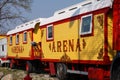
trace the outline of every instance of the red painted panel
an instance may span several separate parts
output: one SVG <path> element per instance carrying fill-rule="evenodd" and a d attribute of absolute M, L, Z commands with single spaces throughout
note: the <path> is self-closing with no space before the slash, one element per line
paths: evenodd
<path fill-rule="evenodd" d="M 24 60 L 33 60 L 33 57 L 23 57 L 15 58 L 15 56 L 7 56 L 7 59 L 11 59 Z"/>
<path fill-rule="evenodd" d="M 88 71 L 88 78 L 91 80 L 104 80 L 104 70 L 99 68 L 89 68 Z"/>
<path fill-rule="evenodd" d="M 50 62 L 49 65 L 50 69 L 50 73 L 51 75 L 55 75 L 56 73 L 54 63 Z"/>
<path fill-rule="evenodd" d="M 92 60 L 73 60 L 70 62 L 68 63 L 77 64 L 88 64 L 88 65 L 92 64 L 99 65 L 100 64 L 101 65 L 105 65 L 104 61 Z M 41 59 L 41 61 L 46 62 L 62 62 L 58 59 Z M 111 60 L 110 63 L 108 64 L 111 64 Z"/>
<path fill-rule="evenodd" d="M 7 58 L 0 58 L 3 62 L 4 61 L 8 59 Z"/>
<path fill-rule="evenodd" d="M 104 64 L 110 64 L 110 59 L 108 55 L 108 18 L 107 20 L 108 16 L 108 11 L 107 11 L 103 14 L 105 14 L 104 25 L 104 57 L 103 58 Z M 109 10 L 109 9 L 108 8 L 108 10 Z"/>
<path fill-rule="evenodd" d="M 113 49 L 118 50 L 120 50 L 120 0 L 114 0 L 113 9 L 113 17 L 114 15 L 113 20 Z"/>

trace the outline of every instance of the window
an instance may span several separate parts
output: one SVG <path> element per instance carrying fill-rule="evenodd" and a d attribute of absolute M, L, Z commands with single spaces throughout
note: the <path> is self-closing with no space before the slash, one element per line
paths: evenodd
<path fill-rule="evenodd" d="M 81 17 L 81 23 L 80 30 L 80 34 L 83 35 L 92 33 L 92 14 L 89 15 Z"/>
<path fill-rule="evenodd" d="M 10 44 L 12 44 L 12 35 L 10 35 Z"/>
<path fill-rule="evenodd" d="M 20 43 L 19 42 L 19 34 L 16 34 L 16 44 Z"/>
<path fill-rule="evenodd" d="M 53 38 L 53 25 L 49 25 L 48 27 L 47 25 L 47 40 L 52 40 Z"/>
<path fill-rule="evenodd" d="M 2 51 L 4 51 L 4 45 L 2 45 Z"/>
<path fill-rule="evenodd" d="M 27 32 L 24 32 L 23 35 L 23 42 L 26 43 L 27 41 Z"/>

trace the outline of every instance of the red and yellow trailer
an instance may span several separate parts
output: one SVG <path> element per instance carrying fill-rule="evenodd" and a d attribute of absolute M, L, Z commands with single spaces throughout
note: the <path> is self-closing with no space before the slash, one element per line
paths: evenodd
<path fill-rule="evenodd" d="M 26 23 L 17 27 L 13 30 L 12 30 L 7 33 L 8 45 L 8 59 L 12 60 L 10 66 L 12 67 L 22 64 L 26 64 L 26 70 L 30 71 L 34 71 L 36 69 L 42 69 L 50 71 L 50 74 L 53 75 L 57 74 L 58 78 L 62 80 L 67 78 L 66 77 L 67 73 L 72 73 L 76 74 L 87 75 L 90 80 L 94 79 L 95 80 L 115 80 L 120 79 L 119 76 L 119 59 L 120 61 L 119 53 L 120 47 L 119 41 L 120 43 L 119 34 L 120 36 L 119 29 L 119 20 L 120 16 L 119 15 L 120 1 L 118 0 L 87 0 L 80 3 L 66 8 L 55 12 L 53 16 L 48 18 L 44 18 L 44 19 L 41 18 L 32 22 Z"/>
<path fill-rule="evenodd" d="M 17 67 L 17 65 L 21 65 L 22 66 L 26 65 L 26 69 L 29 71 L 32 71 L 31 66 L 31 62 L 33 63 L 37 63 L 35 62 L 40 59 L 40 53 L 42 52 L 37 53 L 35 52 L 33 46 L 32 48 L 32 43 L 35 38 L 36 43 L 39 39 L 40 41 L 40 37 L 37 36 L 36 38 L 36 35 L 41 35 L 39 34 L 40 32 L 39 26 L 41 19 L 42 21 L 41 17 L 40 19 L 37 19 L 26 23 L 18 26 L 14 29 L 10 31 L 8 31 L 7 36 L 7 42 L 8 50 L 8 54 L 7 56 L 10 61 L 11 59 L 10 67 L 13 68 Z M 40 45 L 39 46 L 40 48 Z"/>

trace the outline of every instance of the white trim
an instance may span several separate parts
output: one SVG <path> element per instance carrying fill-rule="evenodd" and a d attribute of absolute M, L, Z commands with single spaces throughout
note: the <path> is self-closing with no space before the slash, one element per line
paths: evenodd
<path fill-rule="evenodd" d="M 66 8 L 56 11 L 53 16 L 50 17 L 45 19 L 46 20 L 41 21 L 40 26 L 41 26 L 51 23 L 61 20 L 68 18 L 73 17 L 77 15 L 79 15 L 90 12 L 105 8 L 110 7 L 111 8 L 112 7 L 112 3 L 114 3 L 110 0 L 83 0 L 83 1 L 79 3 Z M 69 10 L 71 9 L 73 9 L 73 10 Z M 72 8 L 77 8 L 75 9 Z"/>
<path fill-rule="evenodd" d="M 92 33 L 92 14 L 87 15 L 83 16 L 82 15 L 80 25 L 80 29 L 79 32 L 80 30 L 79 34 L 81 35 L 84 35 Z M 90 29 L 90 31 L 88 32 L 81 32 L 83 25 L 82 27 L 83 18 L 89 17 L 87 16 L 91 16 Z"/>
<path fill-rule="evenodd" d="M 33 20 L 22 24 L 17 26 L 13 29 L 7 32 L 7 35 L 15 34 L 16 33 L 30 29 L 34 29 L 34 28 L 37 23 L 42 23 L 40 22 L 46 18 L 39 18 L 34 20 Z"/>
<path fill-rule="evenodd" d="M 9 35 L 22 31 L 30 29 L 34 29 L 36 23 L 40 23 L 40 27 L 41 26 L 54 22 L 68 18 L 73 17 L 77 15 L 83 14 L 86 13 L 97 10 L 102 9 L 108 7 L 110 7 L 111 9 L 113 2 L 113 0 L 86 0 L 84 1 L 79 3 L 63 9 L 56 11 L 53 16 L 52 16 L 48 18 L 41 18 L 28 22 L 25 23 L 16 27 L 15 29 L 8 31 L 7 35 Z M 77 9 L 74 9 L 75 8 Z M 72 9 L 74 10 L 71 10 Z"/>
<path fill-rule="evenodd" d="M 48 24 L 47 29 L 47 40 L 52 40 L 53 38 L 53 24 L 49 25 Z M 50 39 L 48 36 L 49 35 L 48 30 L 49 27 L 52 27 L 52 37 Z"/>

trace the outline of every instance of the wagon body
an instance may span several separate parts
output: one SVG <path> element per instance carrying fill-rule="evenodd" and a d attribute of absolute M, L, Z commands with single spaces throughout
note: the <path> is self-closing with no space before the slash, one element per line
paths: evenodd
<path fill-rule="evenodd" d="M 113 43 L 112 45 L 113 39 L 113 19 L 111 15 L 112 15 L 112 9 L 110 9 L 111 5 L 111 1 L 107 0 L 101 1 L 90 0 L 83 3 L 78 4 L 55 12 L 54 16 L 53 16 L 42 21 L 41 20 L 40 28 L 42 33 L 41 42 L 42 42 L 43 60 L 62 62 L 80 63 L 93 64 L 91 63 L 96 64 L 96 62 L 101 63 L 101 65 L 104 61 L 106 57 L 104 56 L 109 56 L 110 59 L 109 60 L 111 61 L 115 55 L 115 50 L 113 50 Z M 94 6 L 98 5 L 97 6 L 97 7 Z M 91 8 L 91 9 L 89 8 L 90 6 Z M 107 44 L 106 42 L 107 40 Z"/>
<path fill-rule="evenodd" d="M 87 0 L 80 3 L 66 8 L 55 12 L 53 16 L 46 18 L 40 18 L 23 24 L 8 32 L 7 35 L 7 40 L 8 52 L 7 56 L 10 61 L 11 59 L 10 66 L 12 68 L 16 66 L 19 66 L 20 64 L 26 66 L 26 70 L 30 72 L 37 70 L 43 69 L 49 71 L 51 75 L 56 75 L 57 73 L 57 77 L 61 80 L 66 80 L 67 74 L 68 73 L 80 74 L 88 76 L 88 79 L 93 80 L 91 79 L 98 80 L 119 80 L 119 70 L 120 64 L 119 66 L 120 56 L 120 32 L 119 34 L 120 28 L 120 20 L 119 22 L 120 14 L 120 1 L 118 0 Z"/>
<path fill-rule="evenodd" d="M 0 57 L 6 57 L 7 55 L 7 39 L 5 38 L 1 38 L 0 41 Z"/>

